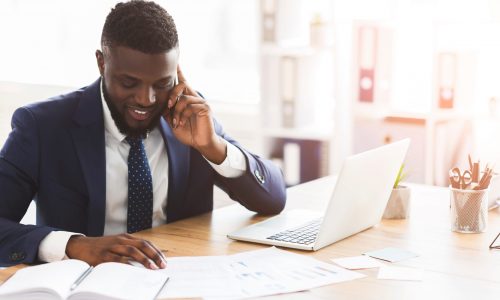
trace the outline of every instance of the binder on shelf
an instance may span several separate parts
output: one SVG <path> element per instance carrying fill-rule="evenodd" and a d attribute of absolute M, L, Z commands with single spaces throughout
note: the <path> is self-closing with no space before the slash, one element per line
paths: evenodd
<path fill-rule="evenodd" d="M 301 178 L 301 183 L 313 180 L 321 177 L 327 175 L 322 173 L 323 166 L 322 165 L 328 157 L 328 153 L 323 153 L 323 145 L 328 142 L 313 140 L 300 140 L 301 152 L 301 160 L 300 164 Z"/>
<path fill-rule="evenodd" d="M 356 52 L 354 70 L 357 70 L 354 91 L 358 102 L 374 104 L 385 106 L 390 104 L 393 67 L 393 46 L 394 42 L 393 35 L 394 29 L 389 25 L 370 23 L 355 24 L 354 31 L 358 36 L 354 39 L 354 48 Z"/>
<path fill-rule="evenodd" d="M 438 92 L 439 108 L 452 109 L 454 105 L 456 86 L 457 60 L 456 54 L 452 53 L 440 53 L 438 56 Z"/>
<path fill-rule="evenodd" d="M 295 117 L 297 103 L 296 102 L 296 97 L 297 93 L 296 89 L 297 85 L 297 57 L 283 56 L 280 61 L 280 91 L 282 106 L 282 126 L 287 128 L 291 128 L 297 125 L 295 123 L 296 115 Z"/>
<path fill-rule="evenodd" d="M 260 0 L 261 8 L 261 15 L 262 19 L 261 24 L 261 36 L 263 42 L 276 42 L 276 10 L 277 0 Z"/>
<path fill-rule="evenodd" d="M 301 150 L 299 144 L 290 142 L 286 142 L 283 147 L 283 153 L 284 169 L 283 167 L 285 183 L 289 186 L 295 185 L 300 183 L 301 178 Z"/>
<path fill-rule="evenodd" d="M 372 26 L 361 26 L 359 29 L 358 55 L 359 63 L 359 76 L 358 81 L 359 101 L 364 102 L 374 102 L 375 71 L 377 51 L 377 29 Z"/>
<path fill-rule="evenodd" d="M 323 140 L 288 138 L 273 138 L 269 140 L 271 148 L 269 153 L 270 159 L 275 162 L 280 166 L 283 172 L 285 180 L 287 186 L 291 186 L 316 179 L 325 176 L 329 174 L 329 142 Z"/>

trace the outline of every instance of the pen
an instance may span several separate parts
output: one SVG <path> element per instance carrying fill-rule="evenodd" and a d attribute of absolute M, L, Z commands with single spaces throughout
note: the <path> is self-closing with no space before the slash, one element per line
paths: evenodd
<path fill-rule="evenodd" d="M 159 295 L 163 289 L 164 289 L 167 284 L 169 280 L 169 277 L 167 277 L 162 286 L 157 293 L 153 299 L 156 299 Z"/>
<path fill-rule="evenodd" d="M 92 271 L 93 267 L 94 266 L 90 266 L 85 272 L 81 274 L 75 282 L 71 285 L 70 290 L 71 291 L 75 289 L 88 275 Z"/>

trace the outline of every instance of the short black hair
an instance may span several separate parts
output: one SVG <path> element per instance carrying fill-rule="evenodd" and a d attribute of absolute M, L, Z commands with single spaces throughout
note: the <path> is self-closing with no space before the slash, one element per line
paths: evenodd
<path fill-rule="evenodd" d="M 109 47 L 124 46 L 149 54 L 157 54 L 167 52 L 172 49 L 178 47 L 178 36 L 176 27 L 173 19 L 169 13 L 159 5 L 153 2 L 140 0 L 134 0 L 125 3 L 121 2 L 116 5 L 107 16 L 102 32 L 101 39 L 101 47 Z"/>

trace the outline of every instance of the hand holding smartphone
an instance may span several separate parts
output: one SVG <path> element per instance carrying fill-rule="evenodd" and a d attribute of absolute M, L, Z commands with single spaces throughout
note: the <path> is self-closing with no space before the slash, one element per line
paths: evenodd
<path fill-rule="evenodd" d="M 173 116 L 175 111 L 175 109 L 178 99 L 178 97 L 177 97 L 175 102 L 171 108 L 169 108 L 169 114 L 171 121 L 173 120 Z M 178 84 L 178 77 L 176 73 L 174 81 L 174 87 L 171 89 L 174 89 Z M 173 124 L 172 125 L 173 127 Z"/>

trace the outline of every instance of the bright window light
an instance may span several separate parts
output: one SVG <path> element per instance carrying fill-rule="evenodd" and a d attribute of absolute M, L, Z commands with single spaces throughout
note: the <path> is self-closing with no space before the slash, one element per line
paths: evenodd
<path fill-rule="evenodd" d="M 0 1 L 0 25 L 2 37 L 2 46 L 0 50 L 0 81 L 20 82 L 62 86 L 79 87 L 87 85 L 95 80 L 99 76 L 94 54 L 95 50 L 100 48 L 100 37 L 105 18 L 117 1 L 54 0 L 48 1 L 26 0 Z M 209 99 L 217 101 L 254 104 L 259 102 L 258 61 L 257 53 L 258 45 L 258 2 L 253 0 L 242 0 L 238 1 L 222 0 L 197 1 L 191 0 L 172 0 L 170 1 L 156 1 L 172 15 L 178 28 L 181 53 L 180 62 L 187 78 L 194 88 L 200 91 Z"/>

